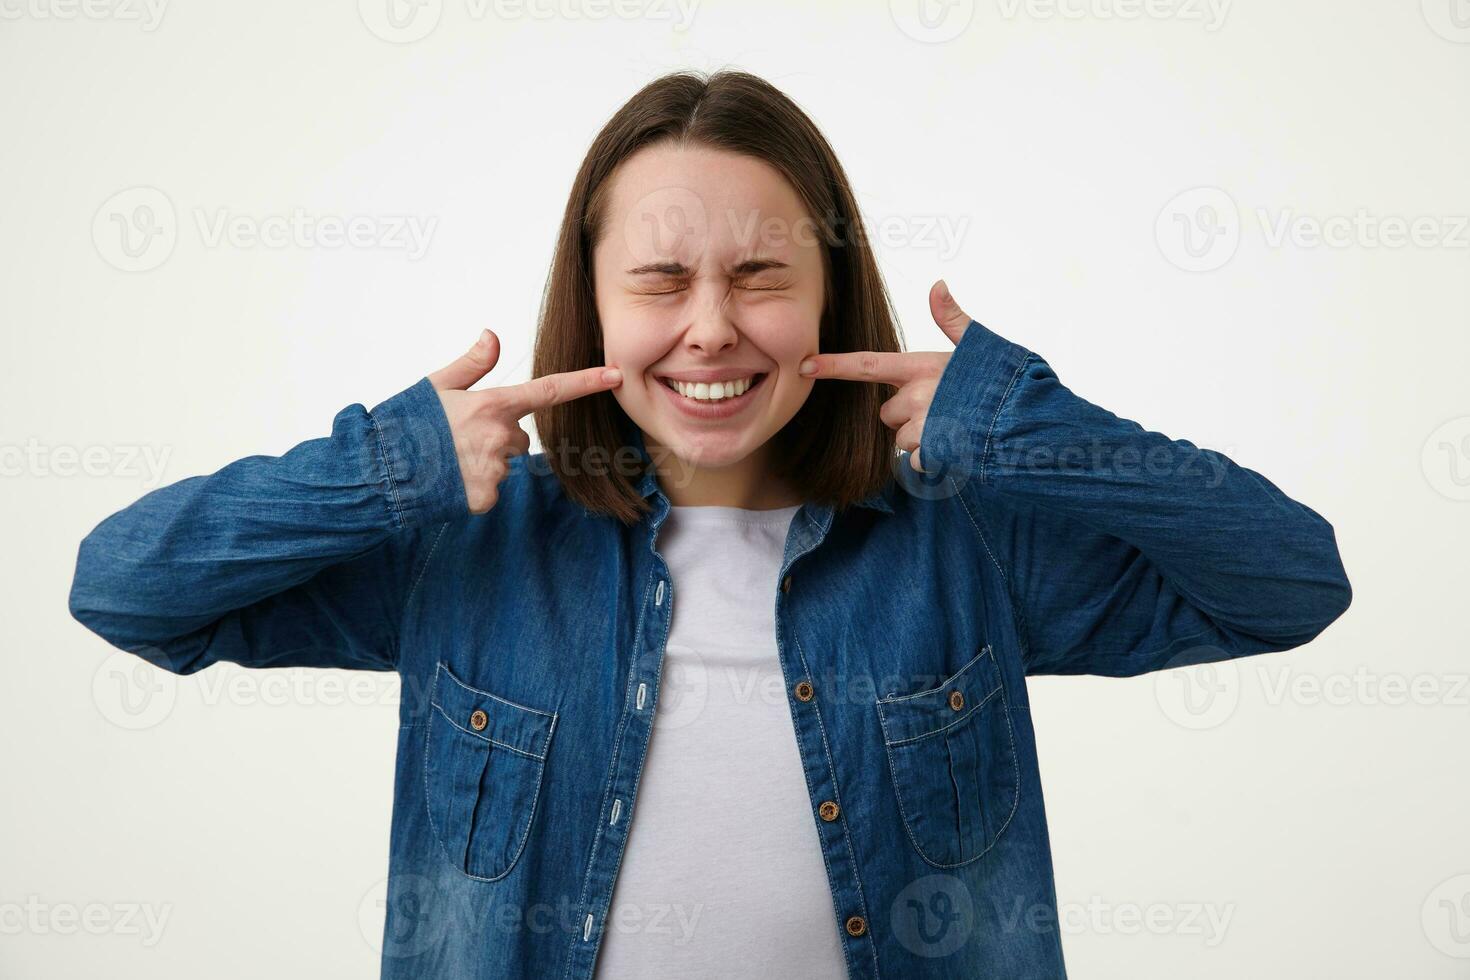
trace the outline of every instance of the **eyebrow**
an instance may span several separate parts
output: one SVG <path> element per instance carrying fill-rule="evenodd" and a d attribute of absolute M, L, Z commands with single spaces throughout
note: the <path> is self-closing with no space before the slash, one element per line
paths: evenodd
<path fill-rule="evenodd" d="M 646 264 L 627 270 L 629 275 L 658 274 L 677 277 L 684 277 L 691 274 L 689 268 L 678 262 L 655 262 Z M 729 270 L 732 275 L 740 276 L 753 274 L 771 269 L 784 270 L 789 268 L 788 264 L 772 258 L 753 258 L 740 263 Z"/>

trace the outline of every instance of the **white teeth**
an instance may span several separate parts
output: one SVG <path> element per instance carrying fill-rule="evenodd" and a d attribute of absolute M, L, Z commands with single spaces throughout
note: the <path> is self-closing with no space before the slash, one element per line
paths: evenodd
<path fill-rule="evenodd" d="M 754 376 L 721 382 L 705 383 L 687 383 L 667 378 L 668 385 L 685 397 L 697 400 L 716 401 L 740 395 L 747 391 L 753 382 Z"/>

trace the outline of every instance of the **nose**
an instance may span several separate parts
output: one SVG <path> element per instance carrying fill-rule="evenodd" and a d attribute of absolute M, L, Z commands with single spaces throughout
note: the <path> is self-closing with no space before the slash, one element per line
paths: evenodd
<path fill-rule="evenodd" d="M 716 354 L 736 344 L 738 340 L 738 331 L 729 315 L 730 281 L 717 278 L 701 278 L 691 286 L 692 298 L 689 314 L 689 321 L 682 340 L 688 349 L 700 351 L 707 355 Z"/>

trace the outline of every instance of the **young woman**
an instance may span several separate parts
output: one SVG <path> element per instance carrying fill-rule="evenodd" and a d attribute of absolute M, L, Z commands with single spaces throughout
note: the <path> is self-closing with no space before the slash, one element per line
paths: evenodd
<path fill-rule="evenodd" d="M 782 93 L 747 73 L 672 74 L 640 90 L 597 135 L 571 189 L 543 308 L 531 382 L 471 390 L 497 363 L 499 340 L 488 330 L 465 356 L 372 409 L 344 408 L 328 436 L 157 490 L 101 523 L 80 545 L 71 612 L 108 641 L 180 675 L 226 660 L 249 666 L 327 666 L 398 671 L 403 686 L 382 975 L 396 978 L 1063 977 L 1064 969 L 1026 675 L 1085 673 L 1119 676 L 1298 647 L 1343 613 L 1351 597 L 1330 524 L 1251 470 L 1108 413 L 1066 389 L 1044 359 L 975 322 L 937 282 L 928 302 L 953 351 L 905 353 L 843 169 L 813 123 Z M 531 455 L 524 417 L 533 416 L 544 450 Z"/>

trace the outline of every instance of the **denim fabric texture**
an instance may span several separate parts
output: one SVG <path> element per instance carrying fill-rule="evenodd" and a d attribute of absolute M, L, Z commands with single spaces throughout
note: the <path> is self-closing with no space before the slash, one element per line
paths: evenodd
<path fill-rule="evenodd" d="M 899 453 L 884 489 L 843 510 L 808 501 L 792 520 L 779 579 L 771 583 L 781 667 L 831 894 L 831 916 L 852 978 L 1057 978 L 1065 976 L 1050 848 L 1025 677 L 1037 674 L 1130 675 L 1299 647 L 1346 610 L 1352 597 L 1330 523 L 1261 476 L 1221 455 L 1143 428 L 1071 393 L 1042 358 L 972 320 L 940 378 L 921 442 L 922 475 Z M 225 660 L 250 667 L 339 667 L 398 672 L 402 681 L 382 977 L 505 980 L 592 977 L 630 824 L 659 692 L 663 650 L 678 591 L 653 543 L 670 504 L 639 440 L 640 490 L 654 509 L 633 527 L 586 511 L 565 497 L 542 452 L 515 458 L 492 511 L 471 516 L 447 420 L 427 377 L 370 410 L 355 404 L 337 414 L 329 435 L 157 489 L 102 522 L 82 541 L 69 602 L 73 616 L 110 643 L 179 675 Z M 839 804 L 835 820 L 818 815 L 827 801 Z"/>

